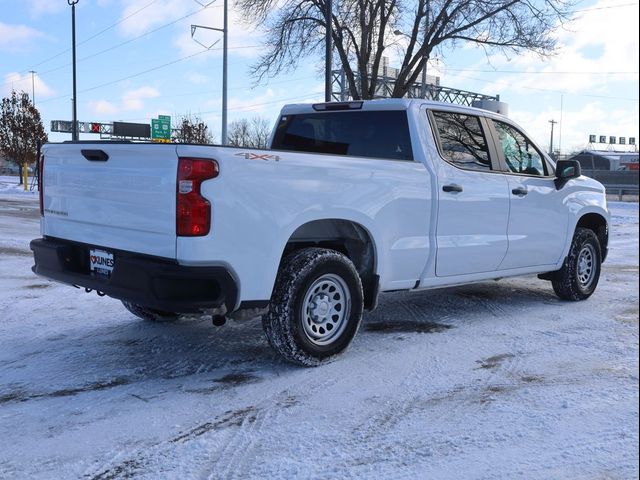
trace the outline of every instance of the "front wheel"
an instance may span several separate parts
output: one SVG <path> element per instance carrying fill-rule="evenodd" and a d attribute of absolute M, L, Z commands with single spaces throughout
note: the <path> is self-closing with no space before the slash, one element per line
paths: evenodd
<path fill-rule="evenodd" d="M 360 278 L 353 264 L 348 258 L 336 251 L 318 248 L 306 248 L 294 252 L 285 259 L 279 273 L 268 311 L 263 317 L 263 326 L 267 337 L 272 347 L 287 360 L 305 366 L 316 366 L 328 362 L 331 358 L 345 350 L 356 334 L 361 322 L 363 309 L 363 292 Z"/>
<path fill-rule="evenodd" d="M 586 299 L 593 294 L 598 283 L 601 270 L 601 248 L 597 237 L 592 230 L 584 228 L 577 228 L 573 238 L 569 253 L 561 270 L 558 271 L 552 281 L 552 285 L 556 295 L 562 299 L 574 301 Z"/>

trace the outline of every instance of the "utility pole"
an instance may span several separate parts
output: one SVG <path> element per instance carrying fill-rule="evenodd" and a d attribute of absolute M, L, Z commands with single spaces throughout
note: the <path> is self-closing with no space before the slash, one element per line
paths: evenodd
<path fill-rule="evenodd" d="M 32 70 L 28 72 L 31 73 L 32 85 L 32 102 L 35 107 L 35 87 L 34 76 L 36 73 L 37 72 Z"/>
<path fill-rule="evenodd" d="M 78 141 L 79 137 L 78 135 L 77 112 L 77 100 L 76 77 L 76 49 L 75 14 L 75 6 L 79 0 L 67 0 L 68 4 L 72 7 L 72 57 L 73 79 L 73 96 L 72 103 L 73 101 L 72 128 L 72 141 Z"/>
<path fill-rule="evenodd" d="M 222 133 L 221 135 L 222 145 L 228 145 L 227 130 L 227 87 L 228 65 L 227 58 L 228 60 L 228 0 L 224 0 L 223 40 L 223 94 L 222 101 Z"/>
<path fill-rule="evenodd" d="M 331 102 L 332 98 L 332 49 L 332 0 L 326 0 L 325 19 L 326 28 L 325 35 L 325 102 Z"/>
<path fill-rule="evenodd" d="M 427 69 L 429 57 L 423 54 L 424 63 L 422 75 L 422 79 L 421 96 L 422 99 L 426 99 L 427 95 Z M 430 18 L 429 20 L 430 8 L 430 2 L 431 1 L 427 0 L 426 4 L 425 25 L 425 32 L 429 31 L 428 30 L 429 24 Z"/>
<path fill-rule="evenodd" d="M 563 115 L 563 94 L 561 94 L 560 109 L 560 115 L 559 130 L 558 151 L 561 152 L 562 140 L 562 135 Z"/>
<path fill-rule="evenodd" d="M 223 146 L 228 144 L 227 122 L 228 100 L 228 40 L 228 0 L 224 0 L 223 5 L 223 28 L 218 28 L 200 25 L 191 25 L 191 36 L 194 41 L 209 50 L 219 42 L 219 40 L 209 45 L 203 44 L 194 37 L 196 30 L 199 28 L 221 32 L 223 33 L 223 57 L 222 90 L 222 113 L 221 142 Z M 205 8 L 215 2 L 212 1 L 205 5 Z M 196 0 L 199 4 L 203 5 L 200 1 Z"/>
<path fill-rule="evenodd" d="M 548 122 L 551 124 L 551 134 L 550 141 L 549 153 L 553 158 L 553 149 L 554 129 L 554 125 L 559 122 L 554 121 L 553 119 Z"/>

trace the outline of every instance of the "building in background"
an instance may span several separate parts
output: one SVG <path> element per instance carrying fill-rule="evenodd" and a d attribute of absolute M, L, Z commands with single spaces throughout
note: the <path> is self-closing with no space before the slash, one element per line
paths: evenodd
<path fill-rule="evenodd" d="M 586 149 L 569 157 L 569 159 L 579 161 L 583 169 L 588 170 L 628 171 L 639 171 L 639 152 L 617 152 L 609 150 L 594 150 Z"/>

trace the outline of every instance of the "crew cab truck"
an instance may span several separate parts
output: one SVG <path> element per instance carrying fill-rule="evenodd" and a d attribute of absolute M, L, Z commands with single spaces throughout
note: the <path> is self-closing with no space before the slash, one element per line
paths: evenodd
<path fill-rule="evenodd" d="M 167 320 L 186 313 L 211 315 L 215 322 L 260 315 L 271 346 L 290 361 L 305 365 L 320 365 L 345 350 L 357 333 L 364 310 L 375 309 L 379 292 L 436 288 L 516 275 L 535 274 L 551 282 L 556 294 L 564 300 L 584 300 L 594 292 L 607 251 L 609 218 L 603 185 L 582 175 L 578 161 L 552 161 L 521 128 L 506 117 L 482 110 L 422 100 L 391 99 L 383 100 L 285 106 L 274 129 L 269 150 L 198 145 L 75 142 L 45 145 L 41 162 L 41 237 L 31 243 L 38 275 L 120 299 L 133 314 L 147 320 Z"/>

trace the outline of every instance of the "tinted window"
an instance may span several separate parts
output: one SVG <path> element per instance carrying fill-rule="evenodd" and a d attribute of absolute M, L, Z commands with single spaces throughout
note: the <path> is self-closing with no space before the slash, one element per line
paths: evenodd
<path fill-rule="evenodd" d="M 368 111 L 349 112 L 340 112 L 314 113 L 282 116 L 277 128 L 272 149 L 371 157 L 400 160 L 413 160 L 406 111 Z"/>
<path fill-rule="evenodd" d="M 541 155 L 524 135 L 520 131 L 509 125 L 498 121 L 494 121 L 495 127 L 507 167 L 510 172 L 531 175 L 542 176 L 546 174 L 545 164 Z"/>
<path fill-rule="evenodd" d="M 440 112 L 432 112 L 434 117 L 442 155 L 445 160 L 462 168 L 486 171 L 491 170 L 491 164 L 487 144 L 478 117 L 456 113 Z"/>

